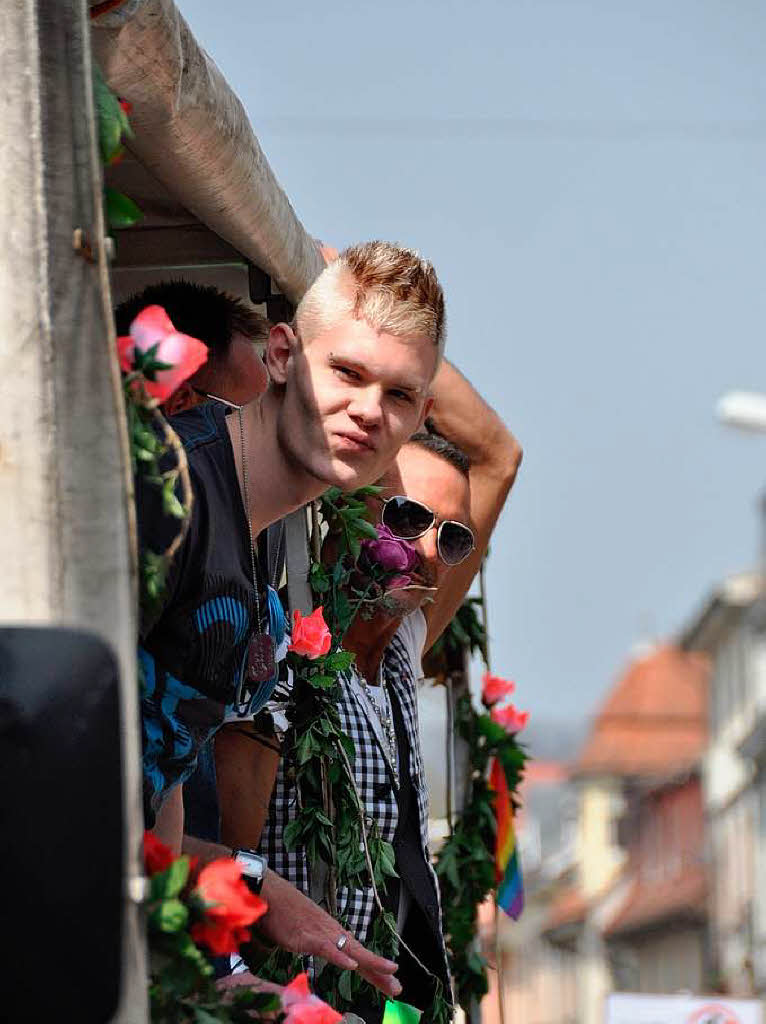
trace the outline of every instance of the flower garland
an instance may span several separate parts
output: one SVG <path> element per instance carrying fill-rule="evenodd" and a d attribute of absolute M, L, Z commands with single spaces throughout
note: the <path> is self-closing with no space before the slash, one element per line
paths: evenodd
<path fill-rule="evenodd" d="M 367 816 L 356 787 L 352 766 L 356 755 L 353 742 L 341 729 L 338 703 L 341 697 L 341 676 L 353 663 L 353 654 L 343 649 L 342 639 L 356 615 L 370 616 L 388 601 L 388 591 L 412 585 L 406 570 L 413 568 L 416 557 L 411 546 L 370 523 L 366 501 L 380 489 L 368 486 L 346 495 L 331 487 L 320 502 L 310 583 L 319 608 L 306 619 L 297 612 L 288 658 L 294 681 L 283 754 L 287 758 L 299 801 L 297 816 L 285 830 L 284 841 L 289 850 L 301 848 L 312 867 L 325 870 L 328 911 L 336 917 L 335 893 L 340 886 L 373 888 L 377 908 L 366 944 L 372 951 L 394 960 L 398 956 L 400 942 L 394 916 L 384 908 L 379 894 L 396 874 L 393 846 L 381 838 L 377 824 Z M 326 965 L 317 973 L 316 989 L 336 1010 L 352 1010 L 361 999 L 383 998 L 358 974 Z M 295 966 L 295 960 L 278 950 L 265 960 L 256 953 L 249 965 L 262 976 L 281 982 Z M 424 968 L 435 988 L 434 1002 L 426 1018 L 433 1024 L 447 1024 L 451 1016 L 439 980 Z M 318 538 L 325 531 L 334 557 L 331 568 L 319 561 Z"/>
<path fill-rule="evenodd" d="M 160 599 L 171 558 L 183 540 L 191 502 L 191 488 L 185 454 L 177 437 L 160 413 L 159 406 L 182 381 L 195 372 L 207 357 L 207 349 L 200 341 L 177 332 L 165 311 L 158 305 L 143 310 L 130 326 L 129 336 L 117 338 L 118 355 L 123 375 L 123 388 L 133 473 L 139 471 L 150 484 L 160 488 L 164 513 L 179 520 L 179 531 L 166 551 L 145 550 L 140 567 L 140 602 L 147 611 Z M 129 121 L 130 104 L 116 96 L 107 85 L 98 66 L 93 63 L 93 85 L 100 156 L 104 168 L 118 163 L 124 157 L 124 140 L 133 136 Z M 144 216 L 133 200 L 105 186 L 104 205 L 107 223 L 112 228 L 131 227 Z M 171 466 L 167 469 L 167 456 L 171 451 L 176 455 Z M 177 485 L 181 483 L 181 501 L 177 496 Z"/>
<path fill-rule="evenodd" d="M 497 706 L 514 691 L 514 683 L 486 673 L 483 679 L 482 701 L 486 710 L 477 713 L 468 694 L 464 696 L 457 703 L 456 720 L 458 733 L 468 746 L 471 775 L 469 795 L 464 808 L 437 856 L 436 871 L 439 879 L 450 966 L 458 1002 L 468 1014 L 474 1000 L 480 1000 L 488 991 L 486 959 L 475 949 L 478 908 L 493 891 L 498 880 L 496 857 L 497 823 L 494 792 L 489 782 L 489 765 L 494 757 L 503 771 L 512 801 L 522 776 L 528 755 L 515 736 L 526 724 L 529 714 L 520 712 L 512 705 Z"/>

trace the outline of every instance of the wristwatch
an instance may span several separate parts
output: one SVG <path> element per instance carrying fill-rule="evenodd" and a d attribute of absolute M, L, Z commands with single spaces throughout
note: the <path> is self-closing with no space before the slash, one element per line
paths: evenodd
<path fill-rule="evenodd" d="M 232 857 L 241 865 L 243 877 L 251 891 L 257 894 L 261 893 L 267 867 L 267 859 L 252 849 L 241 848 L 232 850 Z"/>

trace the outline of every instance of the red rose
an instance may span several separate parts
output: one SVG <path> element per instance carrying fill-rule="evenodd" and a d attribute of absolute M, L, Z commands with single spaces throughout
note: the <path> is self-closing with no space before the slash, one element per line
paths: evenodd
<path fill-rule="evenodd" d="M 500 677 L 491 674 L 488 672 L 482 676 L 483 687 L 482 692 L 482 701 L 486 707 L 491 707 L 499 702 L 514 692 L 515 688 L 515 684 Z"/>
<path fill-rule="evenodd" d="M 491 713 L 491 717 L 494 722 L 502 727 L 509 733 L 514 734 L 524 729 L 529 719 L 529 712 L 521 712 L 511 704 L 503 708 L 492 708 Z"/>
<path fill-rule="evenodd" d="M 292 642 L 287 649 L 312 660 L 324 656 L 329 652 L 331 644 L 331 634 L 323 618 L 323 610 L 321 606 L 309 616 L 303 617 L 297 608 L 294 612 L 294 623 L 292 633 Z"/>
<path fill-rule="evenodd" d="M 306 973 L 301 973 L 284 989 L 282 996 L 283 1009 L 287 1011 L 283 1024 L 337 1024 L 343 1020 L 342 1015 L 337 1012 L 311 993 Z"/>
<path fill-rule="evenodd" d="M 201 870 L 195 892 L 209 905 L 205 908 L 203 920 L 195 923 L 191 929 L 191 935 L 195 942 L 205 944 L 214 955 L 221 955 L 238 951 L 240 944 L 250 939 L 249 926 L 267 911 L 268 906 L 265 900 L 250 891 L 243 879 L 241 865 L 233 859 L 219 859 L 208 864 Z"/>
<path fill-rule="evenodd" d="M 159 370 L 154 374 L 156 380 L 145 379 L 144 384 L 149 395 L 163 403 L 182 382 L 195 373 L 208 358 L 208 349 L 200 340 L 176 331 L 168 315 L 161 306 L 151 305 L 142 310 L 131 324 L 129 336 L 122 336 L 117 339 L 120 366 L 125 373 L 134 370 L 135 351 L 145 352 L 157 345 L 155 356 L 157 361 L 169 365 L 169 369 Z"/>
<path fill-rule="evenodd" d="M 166 870 L 176 858 L 170 848 L 164 844 L 151 832 L 145 830 L 143 844 L 145 868 L 147 874 L 151 876 Z"/>

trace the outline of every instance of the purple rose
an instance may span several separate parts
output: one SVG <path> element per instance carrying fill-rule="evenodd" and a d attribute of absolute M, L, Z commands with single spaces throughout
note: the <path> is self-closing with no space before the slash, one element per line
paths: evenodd
<path fill-rule="evenodd" d="M 376 527 L 378 534 L 378 538 L 374 540 L 366 540 L 362 542 L 361 549 L 367 561 L 380 566 L 384 570 L 389 572 L 406 573 L 416 568 L 420 563 L 420 559 L 416 551 L 407 541 L 394 537 L 389 529 L 381 524 Z"/>

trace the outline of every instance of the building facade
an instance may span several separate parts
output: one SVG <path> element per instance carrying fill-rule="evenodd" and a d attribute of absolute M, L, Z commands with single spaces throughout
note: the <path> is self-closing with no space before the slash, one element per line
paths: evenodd
<path fill-rule="evenodd" d="M 703 762 L 703 787 L 713 883 L 710 899 L 713 968 L 720 990 L 742 996 L 766 993 L 766 781 L 766 607 L 757 573 L 735 575 L 716 588 L 684 633 L 682 641 L 687 650 L 704 651 L 711 658 L 710 743 Z"/>

